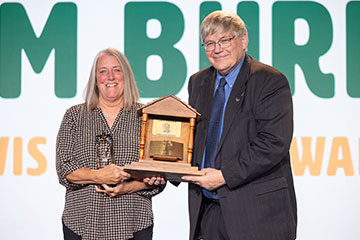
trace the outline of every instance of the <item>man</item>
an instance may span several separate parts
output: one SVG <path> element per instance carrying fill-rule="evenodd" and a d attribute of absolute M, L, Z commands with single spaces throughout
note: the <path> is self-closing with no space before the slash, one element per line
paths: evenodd
<path fill-rule="evenodd" d="M 200 166 L 206 174 L 202 176 L 184 176 L 182 180 L 189 181 L 190 239 L 219 240 L 223 239 L 240 240 L 292 240 L 296 238 L 297 210 L 289 153 L 293 130 L 293 116 L 291 92 L 286 77 L 275 69 L 259 62 L 245 53 L 248 43 L 248 36 L 244 22 L 235 14 L 223 11 L 216 11 L 207 16 L 201 24 L 201 38 L 208 60 L 213 65 L 192 75 L 189 81 L 189 104 L 201 114 L 201 119 L 196 126 L 194 146 L 193 165 Z"/>

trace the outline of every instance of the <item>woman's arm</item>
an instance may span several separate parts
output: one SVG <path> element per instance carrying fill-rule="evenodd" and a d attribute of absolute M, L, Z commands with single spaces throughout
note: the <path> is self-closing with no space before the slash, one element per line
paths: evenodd
<path fill-rule="evenodd" d="M 95 190 L 98 192 L 102 192 L 112 197 L 119 195 L 129 194 L 137 192 L 143 190 L 149 190 L 154 189 L 159 187 L 159 185 L 164 185 L 166 183 L 164 179 L 159 177 L 154 177 L 152 178 L 148 178 L 145 183 L 145 181 L 135 180 L 130 181 L 126 181 L 119 183 L 116 187 L 112 188 L 105 184 L 102 184 L 102 185 L 104 189 L 102 189 L 98 186 L 95 185 Z M 164 186 L 160 186 L 163 189 Z"/>
<path fill-rule="evenodd" d="M 112 164 L 109 165 L 101 169 L 95 170 L 94 169 L 82 168 L 70 173 L 66 177 L 67 180 L 73 183 L 78 184 L 117 184 L 129 178 L 131 175 L 123 170 L 123 167 L 122 167 Z"/>

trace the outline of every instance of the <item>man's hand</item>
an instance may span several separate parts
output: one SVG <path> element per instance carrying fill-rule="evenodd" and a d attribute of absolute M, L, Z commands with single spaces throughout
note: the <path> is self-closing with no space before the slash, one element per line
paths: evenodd
<path fill-rule="evenodd" d="M 187 182 L 191 182 L 200 186 L 201 187 L 211 191 L 220 187 L 226 184 L 225 180 L 222 174 L 221 170 L 216 169 L 212 168 L 205 168 L 205 169 L 200 170 L 205 172 L 205 176 L 195 176 L 187 175 L 182 177 L 182 181 L 183 180 Z"/>

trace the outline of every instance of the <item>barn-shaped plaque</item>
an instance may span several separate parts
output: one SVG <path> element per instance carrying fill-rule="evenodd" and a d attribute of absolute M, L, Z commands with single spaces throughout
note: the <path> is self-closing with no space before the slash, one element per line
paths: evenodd
<path fill-rule="evenodd" d="M 191 166 L 195 122 L 200 119 L 200 114 L 196 110 L 173 95 L 169 95 L 155 100 L 138 109 L 138 113 L 142 116 L 142 129 L 140 141 L 139 162 L 134 162 L 125 166 L 125 170 L 131 173 L 134 178 L 141 178 L 155 176 L 162 176 L 171 181 L 181 181 L 181 176 L 186 175 L 205 175 L 197 167 Z"/>

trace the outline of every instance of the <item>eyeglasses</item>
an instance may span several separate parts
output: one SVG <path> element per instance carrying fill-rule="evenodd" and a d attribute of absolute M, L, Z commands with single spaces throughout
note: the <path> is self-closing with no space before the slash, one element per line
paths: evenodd
<path fill-rule="evenodd" d="M 224 38 L 219 40 L 216 42 L 210 41 L 206 43 L 202 43 L 202 45 L 205 49 L 205 51 L 212 51 L 216 48 L 216 44 L 218 44 L 220 48 L 222 48 L 223 49 L 231 46 L 231 40 L 235 38 L 235 36 L 228 38 Z"/>

